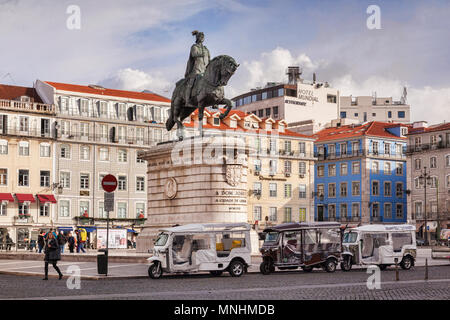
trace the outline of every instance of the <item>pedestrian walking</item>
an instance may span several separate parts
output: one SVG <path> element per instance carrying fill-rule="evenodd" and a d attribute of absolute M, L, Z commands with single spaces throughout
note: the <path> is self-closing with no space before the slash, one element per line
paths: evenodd
<path fill-rule="evenodd" d="M 57 240 L 61 253 L 64 253 L 64 248 L 67 241 L 66 237 L 63 232 L 61 230 L 59 235 L 58 233 Z"/>
<path fill-rule="evenodd" d="M 82 239 L 81 232 L 78 230 L 76 230 L 77 239 L 76 237 L 77 243 L 77 253 L 81 252 L 80 251 L 80 249 L 83 253 L 87 252 L 84 250 L 84 241 Z"/>
<path fill-rule="evenodd" d="M 48 280 L 48 266 L 50 262 L 59 275 L 59 280 L 61 280 L 63 276 L 63 275 L 57 265 L 57 261 L 61 259 L 61 255 L 59 245 L 56 239 L 55 240 L 55 236 L 51 231 L 47 236 L 48 238 L 44 249 L 45 255 L 44 259 L 45 263 L 45 276 L 42 280 Z"/>
<path fill-rule="evenodd" d="M 38 252 L 41 253 L 45 245 L 45 242 L 44 237 L 45 233 L 43 232 L 38 235 Z"/>
<path fill-rule="evenodd" d="M 74 237 L 71 232 L 69 232 L 68 237 L 68 245 L 70 253 L 74 253 L 74 249 L 75 245 L 76 242 Z"/>

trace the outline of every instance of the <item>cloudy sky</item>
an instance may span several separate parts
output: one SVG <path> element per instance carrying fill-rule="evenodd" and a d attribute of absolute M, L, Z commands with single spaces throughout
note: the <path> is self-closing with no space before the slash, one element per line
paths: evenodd
<path fill-rule="evenodd" d="M 412 108 L 412 120 L 426 120 L 432 123 L 450 120 L 450 1 L 370 1 L 228 0 L 95 0 L 0 0 L 0 83 L 31 86 L 36 79 L 81 84 L 100 84 L 106 87 L 130 90 L 151 90 L 170 98 L 175 82 L 183 76 L 190 47 L 194 40 L 191 31 L 197 29 L 205 33 L 205 43 L 213 57 L 224 53 L 233 56 L 241 65 L 226 87 L 226 95 L 230 98 L 269 81 L 285 81 L 285 68 L 290 65 L 300 65 L 303 69 L 303 78 L 310 80 L 314 71 L 319 81 L 328 81 L 332 86 L 341 90 L 341 94 L 390 96 L 399 100 L 404 86 L 408 87 L 408 101 Z M 374 4 L 380 8 L 381 29 L 369 29 L 366 24 L 372 13 L 367 13 L 367 7 Z M 69 8 L 76 4 L 80 10 L 79 20 Z M 81 28 L 68 28 L 79 22 Z"/>

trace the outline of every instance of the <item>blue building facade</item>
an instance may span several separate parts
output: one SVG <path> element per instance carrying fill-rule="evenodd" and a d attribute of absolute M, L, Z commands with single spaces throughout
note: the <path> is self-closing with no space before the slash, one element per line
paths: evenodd
<path fill-rule="evenodd" d="M 407 127 L 403 125 L 394 125 L 390 123 L 372 122 L 357 126 L 348 126 L 329 128 L 320 131 L 314 147 L 315 155 L 318 159 L 315 168 L 314 204 L 316 221 L 339 221 L 343 223 L 353 222 L 358 224 L 377 223 L 405 223 L 407 219 L 406 162 L 406 140 L 404 136 L 407 132 Z"/>

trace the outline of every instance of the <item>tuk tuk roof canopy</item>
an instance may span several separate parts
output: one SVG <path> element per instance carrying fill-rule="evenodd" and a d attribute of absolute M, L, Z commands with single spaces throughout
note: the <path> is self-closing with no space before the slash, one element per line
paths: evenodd
<path fill-rule="evenodd" d="M 336 222 L 303 222 L 299 223 L 286 223 L 270 227 L 265 228 L 262 232 L 279 232 L 295 230 L 303 229 L 320 228 L 340 228 L 341 224 Z"/>
<path fill-rule="evenodd" d="M 211 223 L 209 224 L 190 224 L 178 226 L 167 228 L 160 229 L 160 231 L 165 232 L 181 233 L 198 232 L 211 232 L 234 231 L 245 231 L 250 230 L 250 225 L 246 223 Z"/>
<path fill-rule="evenodd" d="M 350 231 L 355 230 L 359 231 L 374 232 L 380 232 L 399 231 L 416 231 L 416 226 L 411 225 L 407 224 L 384 225 L 378 224 L 372 224 L 370 225 L 366 225 L 350 229 Z"/>

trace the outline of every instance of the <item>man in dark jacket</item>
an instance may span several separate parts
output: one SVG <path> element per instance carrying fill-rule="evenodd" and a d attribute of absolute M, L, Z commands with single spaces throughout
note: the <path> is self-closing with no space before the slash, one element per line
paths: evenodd
<path fill-rule="evenodd" d="M 38 235 L 38 243 L 39 253 L 41 253 L 43 248 L 44 248 L 45 244 L 44 235 L 44 233 L 42 233 Z"/>
<path fill-rule="evenodd" d="M 60 231 L 60 232 L 57 237 L 57 240 L 61 253 L 64 253 L 64 248 L 67 241 L 66 237 L 63 232 L 64 231 Z"/>
<path fill-rule="evenodd" d="M 43 280 L 48 280 L 48 267 L 49 263 L 51 263 L 56 271 L 58 272 L 60 281 L 62 279 L 63 275 L 60 270 L 57 266 L 57 261 L 61 259 L 61 257 L 60 248 L 54 235 L 51 231 L 47 236 L 48 238 L 44 249 L 45 255 L 44 262 L 45 260 L 45 276 Z"/>

